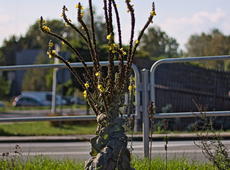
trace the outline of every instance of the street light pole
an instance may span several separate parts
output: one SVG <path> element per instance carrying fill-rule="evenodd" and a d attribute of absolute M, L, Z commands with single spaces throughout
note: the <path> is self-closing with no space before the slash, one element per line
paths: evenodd
<path fill-rule="evenodd" d="M 52 97 L 51 112 L 52 114 L 56 114 L 56 94 L 57 78 L 57 74 L 58 68 L 54 68 L 53 70 L 53 74 L 52 89 Z M 60 50 L 59 44 L 58 46 L 56 43 L 55 48 L 57 54 L 58 54 Z M 59 60 L 56 58 L 54 58 L 54 64 L 59 64 Z"/>

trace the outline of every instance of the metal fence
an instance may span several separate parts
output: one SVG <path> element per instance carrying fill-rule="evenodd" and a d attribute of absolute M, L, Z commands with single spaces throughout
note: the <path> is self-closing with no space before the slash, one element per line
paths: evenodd
<path fill-rule="evenodd" d="M 175 63 L 173 64 L 164 64 L 159 67 L 156 71 L 156 86 L 155 84 L 156 98 L 157 100 L 155 101 L 157 108 L 156 107 L 157 112 L 189 112 L 198 110 L 197 105 L 198 104 L 207 110 L 217 111 L 226 110 L 230 110 L 230 100 L 229 96 L 230 88 L 230 72 L 221 71 L 203 68 L 195 66 L 190 64 L 180 63 Z"/>

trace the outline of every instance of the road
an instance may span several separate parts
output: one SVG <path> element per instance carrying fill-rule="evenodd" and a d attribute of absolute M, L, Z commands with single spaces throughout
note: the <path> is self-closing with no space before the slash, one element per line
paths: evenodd
<path fill-rule="evenodd" d="M 21 147 L 21 151 L 22 155 L 26 157 L 31 156 L 41 155 L 50 157 L 56 159 L 66 159 L 81 160 L 85 160 L 89 158 L 90 145 L 89 142 L 66 142 L 64 143 L 57 142 L 53 143 L 16 143 Z M 193 141 L 170 141 L 168 145 L 168 155 L 167 153 L 169 159 L 178 158 L 185 158 L 192 161 L 194 160 L 199 161 L 205 161 L 205 159 L 200 149 L 199 149 L 194 145 Z M 153 142 L 152 157 L 160 157 L 165 158 L 164 142 Z M 15 143 L 0 143 L 0 152 L 2 153 L 7 152 L 14 153 L 15 149 Z M 143 146 L 142 142 L 133 142 L 133 149 L 134 147 L 133 153 L 135 156 L 142 157 L 143 155 Z M 228 140 L 222 142 L 229 148 L 230 146 L 230 141 Z"/>

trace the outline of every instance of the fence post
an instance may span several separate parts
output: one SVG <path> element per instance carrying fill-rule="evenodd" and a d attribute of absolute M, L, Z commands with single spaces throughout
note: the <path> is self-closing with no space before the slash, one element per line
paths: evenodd
<path fill-rule="evenodd" d="M 149 70 L 145 69 L 143 69 L 142 72 L 142 83 L 143 87 L 142 96 L 142 105 L 143 113 L 142 111 L 143 119 L 143 136 L 144 152 L 144 156 L 145 158 L 149 158 L 149 122 L 148 109 L 147 109 L 149 101 Z"/>

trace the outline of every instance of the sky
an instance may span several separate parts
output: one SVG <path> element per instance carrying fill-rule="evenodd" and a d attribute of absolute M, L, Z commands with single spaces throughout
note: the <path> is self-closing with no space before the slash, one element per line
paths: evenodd
<path fill-rule="evenodd" d="M 225 34 L 230 36 L 230 13 L 229 9 L 230 5 L 230 0 L 155 0 L 156 11 L 157 15 L 154 19 L 154 22 L 152 26 L 158 26 L 170 36 L 176 38 L 180 45 L 180 49 L 184 49 L 190 35 L 195 34 L 199 34 L 202 32 L 210 32 L 212 29 L 217 28 Z M 74 6 L 79 2 L 83 3 L 84 6 L 87 7 L 87 0 L 41 0 L 37 1 L 33 0 L 0 0 L 0 47 L 2 44 L 3 40 L 7 38 L 11 35 L 24 35 L 30 26 L 38 19 L 42 16 L 46 19 L 60 19 L 61 10 L 63 5 L 66 5 L 69 10 L 68 14 L 73 22 L 75 18 L 75 10 Z M 136 23 L 136 34 L 142 28 L 151 10 L 152 0 L 131 0 L 135 7 Z M 130 18 L 128 14 L 123 0 L 116 0 L 120 11 L 123 36 L 124 41 L 128 42 L 130 30 Z M 102 4 L 103 0 L 93 0 L 93 3 L 97 10 L 98 15 L 103 15 L 103 6 Z"/>

